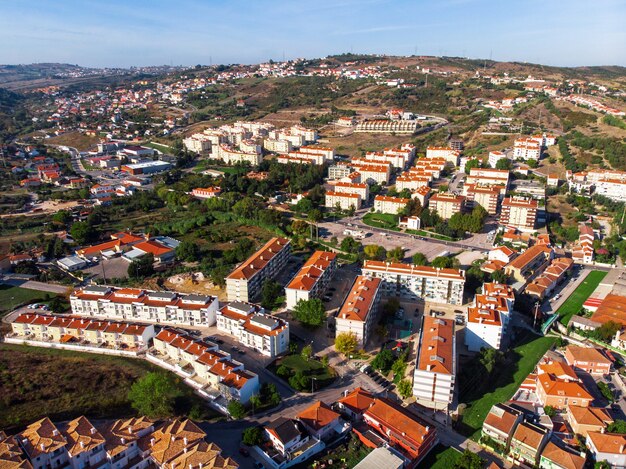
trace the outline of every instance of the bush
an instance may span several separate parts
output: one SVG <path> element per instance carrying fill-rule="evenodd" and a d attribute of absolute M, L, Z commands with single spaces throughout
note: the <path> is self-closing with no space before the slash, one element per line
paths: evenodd
<path fill-rule="evenodd" d="M 128 394 L 129 399 L 133 408 L 141 414 L 151 418 L 165 418 L 173 415 L 175 399 L 181 394 L 176 383 L 170 374 L 163 372 L 150 372 L 133 384 Z"/>
<path fill-rule="evenodd" d="M 227 405 L 227 409 L 232 418 L 239 419 L 243 418 L 246 414 L 246 409 L 244 405 L 239 401 L 233 400 Z"/>
<path fill-rule="evenodd" d="M 242 433 L 242 442 L 247 445 L 250 446 L 260 445 L 264 440 L 264 433 L 262 428 L 257 426 L 258 427 L 250 427 L 245 429 Z"/>

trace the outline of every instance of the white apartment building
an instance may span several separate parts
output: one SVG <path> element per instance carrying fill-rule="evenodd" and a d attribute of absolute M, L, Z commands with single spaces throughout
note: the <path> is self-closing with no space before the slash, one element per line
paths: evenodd
<path fill-rule="evenodd" d="M 194 326 L 213 326 L 216 321 L 216 313 L 219 306 L 217 298 L 211 296 L 191 294 L 187 295 L 174 292 L 159 292 L 147 290 L 126 288 L 117 288 L 109 286 L 85 286 L 74 291 L 70 296 L 70 303 L 73 314 L 114 320 L 150 322 L 164 324 Z"/>
<path fill-rule="evenodd" d="M 449 319 L 443 319 L 431 316 L 425 316 L 423 320 L 414 376 L 413 393 L 418 404 L 431 408 L 446 410 L 453 399 L 456 373 L 456 344 L 454 330 L 454 322 Z"/>
<path fill-rule="evenodd" d="M 356 125 L 355 132 L 376 133 L 405 133 L 410 134 L 415 133 L 417 126 L 417 121 L 395 120 L 384 120 L 368 120 L 360 122 Z"/>
<path fill-rule="evenodd" d="M 343 333 L 355 333 L 361 347 L 365 346 L 370 336 L 372 330 L 377 320 L 381 292 L 380 288 L 381 284 L 381 280 L 377 278 L 372 278 L 365 275 L 361 275 L 356 278 L 354 283 L 336 317 L 336 335 Z"/>
<path fill-rule="evenodd" d="M 502 186 L 501 194 L 504 195 L 508 187 L 510 176 L 510 171 L 506 170 L 501 170 L 486 168 L 472 168 L 466 180 L 466 184 L 476 184 L 487 185 Z"/>
<path fill-rule="evenodd" d="M 502 226 L 515 228 L 521 231 L 531 232 L 535 230 L 537 215 L 538 203 L 536 199 L 521 197 L 514 196 L 503 199 L 501 213 L 499 222 Z"/>
<path fill-rule="evenodd" d="M 446 161 L 451 163 L 455 166 L 459 166 L 459 160 L 461 152 L 453 149 L 449 147 L 428 147 L 426 153 L 426 158 L 444 158 Z"/>
<path fill-rule="evenodd" d="M 506 159 L 506 155 L 504 152 L 498 151 L 490 151 L 488 155 L 488 162 L 490 167 L 492 168 L 496 168 L 497 163 L 501 160 Z"/>
<path fill-rule="evenodd" d="M 266 138 L 263 142 L 263 147 L 266 151 L 275 153 L 286 154 L 292 151 L 293 147 L 290 141 L 286 140 L 282 140 Z"/>
<path fill-rule="evenodd" d="M 531 138 L 537 142 L 541 147 L 548 147 L 556 144 L 556 136 L 551 134 L 549 134 L 543 133 L 545 134 L 541 134 L 533 135 Z"/>
<path fill-rule="evenodd" d="M 280 155 L 274 160 L 278 163 L 283 164 L 287 164 L 291 163 L 296 164 L 303 164 L 324 165 L 324 159 L 322 155 L 301 154 L 296 152 L 292 152 L 287 155 Z"/>
<path fill-rule="evenodd" d="M 252 166 L 258 166 L 262 160 L 262 156 L 261 152 L 248 153 L 236 150 L 232 147 L 226 144 L 222 144 L 217 147 L 217 152 L 214 156 L 219 159 L 223 160 L 227 164 L 248 163 Z"/>
<path fill-rule="evenodd" d="M 341 181 L 333 184 L 333 187 L 336 192 L 348 193 L 355 194 L 359 195 L 364 202 L 369 199 L 369 185 L 365 183 L 355 183 L 341 182 Z"/>
<path fill-rule="evenodd" d="M 477 184 L 468 184 L 464 186 L 464 191 L 467 197 L 467 203 L 473 207 L 477 204 L 483 207 L 489 214 L 494 215 L 497 213 L 500 196 L 500 187 L 496 186 L 485 186 Z"/>
<path fill-rule="evenodd" d="M 435 210 L 439 216 L 445 220 L 450 219 L 455 214 L 463 211 L 465 203 L 465 197 L 449 193 L 434 193 L 429 200 L 429 206 L 431 210 Z"/>
<path fill-rule="evenodd" d="M 203 134 L 195 134 L 191 136 L 184 139 L 183 142 L 185 148 L 189 151 L 197 153 L 203 153 L 211 151 L 211 143 L 209 139 Z"/>
<path fill-rule="evenodd" d="M 374 210 L 381 213 L 397 215 L 399 211 L 404 209 L 410 201 L 410 199 L 401 198 L 385 196 L 381 195 L 377 195 L 374 199 Z"/>
<path fill-rule="evenodd" d="M 412 190 L 410 191 L 416 190 L 421 187 L 428 186 L 432 180 L 432 176 L 425 174 L 419 174 L 410 172 L 406 172 L 396 178 L 396 190 L 401 191 L 405 189 Z"/>
<path fill-rule="evenodd" d="M 473 307 L 468 308 L 468 314 L 465 338 L 465 344 L 470 351 L 479 351 L 483 347 L 487 348 L 502 349 L 503 341 L 511 315 L 514 296 L 513 290 L 510 286 L 496 283 L 486 283 L 483 287 L 483 294 L 476 294 Z"/>
<path fill-rule="evenodd" d="M 313 129 L 306 128 L 300 125 L 295 125 L 290 128 L 290 132 L 294 135 L 298 135 L 303 137 L 306 143 L 315 143 L 318 139 L 318 134 L 317 130 Z"/>
<path fill-rule="evenodd" d="M 361 206 L 362 200 L 360 195 L 352 193 L 344 192 L 339 192 L 327 191 L 325 194 L 325 207 L 330 208 L 334 208 L 338 206 L 343 210 L 348 210 L 352 208 L 358 210 Z"/>
<path fill-rule="evenodd" d="M 319 155 L 323 156 L 325 161 L 331 162 L 334 161 L 335 155 L 335 150 L 332 148 L 319 145 L 304 145 L 299 149 L 299 153 L 309 154 L 314 155 Z"/>
<path fill-rule="evenodd" d="M 289 341 L 289 326 L 287 322 L 265 313 L 264 309 L 260 306 L 248 303 L 238 302 L 231 302 L 220 309 L 217 314 L 217 329 L 235 337 L 239 343 L 264 355 L 273 358 L 288 351 Z"/>
<path fill-rule="evenodd" d="M 290 240 L 285 238 L 272 238 L 258 251 L 245 261 L 230 274 L 226 278 L 226 284 L 228 300 L 233 301 L 249 302 L 259 294 L 265 280 L 273 278 L 283 269 L 290 256 Z"/>
<path fill-rule="evenodd" d="M 334 252 L 319 251 L 315 251 L 294 277 L 285 288 L 286 300 L 286 308 L 292 311 L 300 300 L 307 301 L 314 298 L 320 298 L 325 291 L 333 277 L 337 267 L 337 256 Z"/>
<path fill-rule="evenodd" d="M 407 229 L 415 230 L 419 230 L 421 225 L 421 221 L 419 217 L 417 216 L 410 216 L 408 217 L 401 217 L 399 221 L 398 226 L 402 228 L 403 227 Z"/>
<path fill-rule="evenodd" d="M 390 163 L 393 167 L 401 169 L 405 168 L 409 161 L 408 154 L 397 153 L 375 152 L 367 152 L 364 158 L 373 162 L 382 163 Z"/>
<path fill-rule="evenodd" d="M 431 193 L 431 189 L 426 185 L 418 187 L 417 189 L 411 191 L 411 198 L 417 199 L 422 207 L 426 207 L 429 201 Z"/>
<path fill-rule="evenodd" d="M 361 176 L 361 182 L 365 182 L 369 184 L 373 184 L 375 183 L 388 186 L 391 174 L 391 166 L 388 162 L 387 164 L 377 163 L 359 158 L 353 158 L 350 163 L 354 170 L 359 172 Z"/>
<path fill-rule="evenodd" d="M 210 187 L 206 188 L 196 188 L 192 190 L 192 196 L 201 199 L 213 198 L 218 196 L 221 192 L 221 189 L 218 187 Z"/>
<path fill-rule="evenodd" d="M 353 172 L 352 168 L 346 164 L 339 163 L 328 167 L 328 179 L 332 180 L 341 179 L 348 176 L 349 174 Z"/>
<path fill-rule="evenodd" d="M 513 158 L 520 158 L 526 160 L 538 160 L 541 155 L 541 144 L 532 138 L 521 138 L 515 140 L 514 147 Z"/>
<path fill-rule="evenodd" d="M 465 282 L 465 271 L 456 269 L 443 269 L 426 266 L 415 266 L 410 264 L 365 260 L 362 270 L 363 274 L 383 281 L 382 290 L 385 295 L 415 298 L 421 298 L 428 301 L 458 305 L 463 304 L 463 294 Z"/>

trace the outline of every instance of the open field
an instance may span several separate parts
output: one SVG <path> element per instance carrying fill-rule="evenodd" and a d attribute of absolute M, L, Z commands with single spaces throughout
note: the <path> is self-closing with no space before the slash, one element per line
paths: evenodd
<path fill-rule="evenodd" d="M 578 313 L 581 309 L 584 303 L 589 297 L 608 273 L 604 271 L 591 271 L 584 280 L 559 308 L 556 312 L 560 316 L 559 320 L 563 325 L 567 325 L 572 316 Z"/>
<path fill-rule="evenodd" d="M 461 453 L 457 450 L 451 447 L 447 447 L 441 444 L 437 444 L 417 466 L 418 469 L 446 469 L 453 468 L 458 460 L 461 456 Z"/>
<path fill-rule="evenodd" d="M 363 222 L 367 225 L 375 227 L 384 228 L 396 231 L 400 231 L 397 225 L 398 223 L 398 216 L 390 214 L 368 213 L 363 217 Z"/>
<path fill-rule="evenodd" d="M 467 407 L 460 421 L 459 430 L 468 436 L 477 438 L 481 430 L 483 422 L 492 406 L 496 403 L 503 403 L 510 399 L 526 377 L 533 371 L 540 358 L 551 348 L 555 341 L 555 337 L 544 337 L 529 336 L 512 350 L 515 360 L 515 364 L 507 370 L 502 370 L 495 380 L 490 380 L 488 389 L 478 389 L 466 396 L 465 400 Z"/>
<path fill-rule="evenodd" d="M 86 151 L 93 145 L 97 144 L 101 139 L 97 136 L 90 136 L 80 132 L 70 132 L 45 140 L 46 144 L 62 145 L 76 148 L 79 151 Z"/>
<path fill-rule="evenodd" d="M 34 302 L 46 302 L 56 295 L 49 293 L 2 284 L 0 284 L 0 316 L 2 316 L 18 307 L 18 306 Z"/>

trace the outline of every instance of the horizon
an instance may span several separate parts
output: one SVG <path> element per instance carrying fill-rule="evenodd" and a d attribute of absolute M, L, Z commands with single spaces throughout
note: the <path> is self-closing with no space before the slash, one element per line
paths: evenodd
<path fill-rule="evenodd" d="M 162 0 L 136 0 L 132 6 L 120 0 L 106 2 L 67 0 L 51 4 L 41 0 L 35 0 L 24 4 L 12 2 L 0 5 L 0 39 L 5 45 L 0 52 L 0 63 L 13 65 L 39 63 L 68 63 L 90 68 L 122 68 L 167 65 L 186 66 L 228 64 L 249 65 L 273 60 L 279 61 L 305 57 L 316 58 L 347 52 L 393 56 L 441 56 L 523 63 L 564 67 L 607 66 L 626 66 L 626 32 L 623 28 L 626 18 L 626 4 L 617 0 L 601 0 L 589 11 L 588 2 L 580 0 L 544 4 L 538 0 L 529 0 L 520 5 L 502 4 L 494 0 L 445 0 L 435 3 L 383 0 L 304 1 L 295 3 L 287 0 L 266 0 L 248 4 L 240 0 L 229 2 L 181 0 L 175 6 Z"/>

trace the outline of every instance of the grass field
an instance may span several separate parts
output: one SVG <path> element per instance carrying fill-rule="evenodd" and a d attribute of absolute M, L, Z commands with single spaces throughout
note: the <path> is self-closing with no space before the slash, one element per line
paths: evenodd
<path fill-rule="evenodd" d="M 597 287 L 607 274 L 607 272 L 601 271 L 591 271 L 584 280 L 558 309 L 555 313 L 559 314 L 559 320 L 563 325 L 567 325 L 572 316 L 578 313 L 581 309 L 584 303 Z"/>
<path fill-rule="evenodd" d="M 306 360 L 298 353 L 296 354 L 288 355 L 276 361 L 270 366 L 270 370 L 276 374 L 276 370 L 282 365 L 288 368 L 291 372 L 290 376 L 291 376 L 298 372 L 302 372 L 306 376 L 315 376 L 314 385 L 315 389 L 318 390 L 332 382 L 335 378 L 335 374 L 332 368 L 321 363 L 320 361 L 313 359 Z"/>
<path fill-rule="evenodd" d="M 504 370 L 492 381 L 490 380 L 487 388 L 482 387 L 464 398 L 467 406 L 460 423 L 459 430 L 468 436 L 477 437 L 482 427 L 483 422 L 492 406 L 496 403 L 502 403 L 510 399 L 523 381 L 533 370 L 540 358 L 551 348 L 555 341 L 555 337 L 537 337 L 533 335 L 525 339 L 511 351 L 515 355 L 516 368 Z"/>
<path fill-rule="evenodd" d="M 441 444 L 437 444 L 427 455 L 425 459 L 420 462 L 417 467 L 419 469 L 446 469 L 453 468 L 455 464 L 461 456 L 461 453 L 457 450 L 451 447 L 447 447 Z"/>
<path fill-rule="evenodd" d="M 147 142 L 149 143 L 144 143 L 144 146 L 160 151 L 162 153 L 168 154 L 172 154 L 174 150 L 170 147 L 166 145 L 160 144 L 156 142 Z"/>
<path fill-rule="evenodd" d="M 389 214 L 371 213 L 367 213 L 363 218 L 363 222 L 368 225 L 376 227 L 389 229 L 395 231 L 401 231 L 398 227 L 398 221 L 399 217 L 396 215 Z"/>
<path fill-rule="evenodd" d="M 16 345 L 1 344 L 0 352 L 0 428 L 8 429 L 30 423 L 47 415 L 53 420 L 66 420 L 82 415 L 92 418 L 115 418 L 136 415 L 127 398 L 128 391 L 136 380 L 150 371 L 163 371 L 143 360 Z M 195 396 L 187 386 L 181 383 L 177 377 L 182 397 L 176 401 L 176 409 L 182 414 L 187 413 L 193 405 L 199 405 L 200 398 Z M 205 415 L 213 414 L 209 410 Z"/>
<path fill-rule="evenodd" d="M 3 284 L 0 287 L 0 316 L 11 311 L 21 305 L 34 302 L 43 302 L 46 298 L 46 292 L 42 292 Z M 49 299 L 57 295 L 52 293 L 47 293 Z"/>

